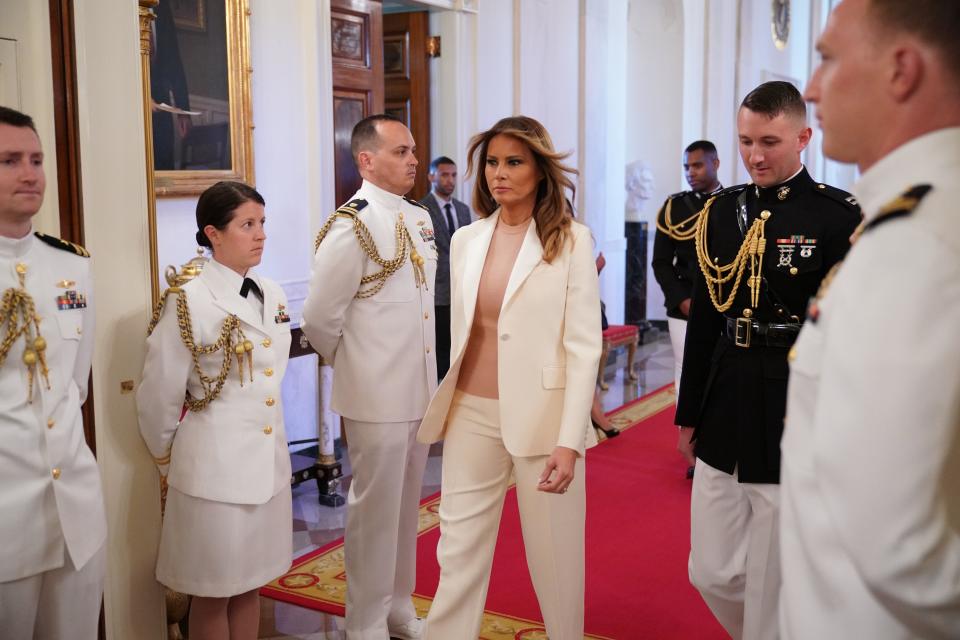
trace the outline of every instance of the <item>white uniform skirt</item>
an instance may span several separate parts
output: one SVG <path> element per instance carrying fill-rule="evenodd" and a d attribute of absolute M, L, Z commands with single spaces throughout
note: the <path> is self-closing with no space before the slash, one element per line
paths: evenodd
<path fill-rule="evenodd" d="M 292 517 L 291 490 L 287 486 L 264 504 L 252 505 L 216 502 L 184 494 L 169 487 L 162 529 L 156 576 L 160 583 L 178 592 L 205 597 L 227 597 L 241 594 L 266 584 L 289 570 L 292 562 Z"/>

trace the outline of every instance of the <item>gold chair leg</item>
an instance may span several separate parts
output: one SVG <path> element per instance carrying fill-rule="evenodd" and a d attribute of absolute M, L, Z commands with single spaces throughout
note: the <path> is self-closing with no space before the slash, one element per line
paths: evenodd
<path fill-rule="evenodd" d="M 637 348 L 637 344 L 638 340 L 635 340 L 628 345 L 627 364 L 627 376 L 630 381 L 637 381 L 638 377 L 634 370 L 634 360 Z"/>
<path fill-rule="evenodd" d="M 599 364 L 598 379 L 598 384 L 601 390 L 605 391 L 609 389 L 609 385 L 604 381 L 604 372 L 610 349 L 610 345 L 604 341 Z"/>

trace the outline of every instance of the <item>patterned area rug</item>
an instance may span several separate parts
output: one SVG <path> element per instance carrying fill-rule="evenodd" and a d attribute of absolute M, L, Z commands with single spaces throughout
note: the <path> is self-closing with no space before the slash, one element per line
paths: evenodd
<path fill-rule="evenodd" d="M 345 614 L 346 579 L 344 565 L 344 543 L 342 538 L 295 559 L 289 572 L 261 589 L 260 595 L 341 616 Z M 428 582 L 433 587 L 419 590 L 429 591 L 431 595 L 414 594 L 414 603 L 419 615 L 425 615 L 430 605 L 437 578 L 434 557 L 439 525 L 438 514 L 440 495 L 436 494 L 421 501 L 419 513 L 419 538 L 418 557 L 431 562 L 418 560 L 419 575 L 418 588 Z M 546 640 L 546 633 L 540 621 L 488 609 L 484 614 L 481 634 L 482 640 Z M 675 402 L 675 392 L 671 384 L 613 410 L 608 415 L 612 423 L 622 431 L 629 429 L 673 407 Z M 593 640 L 612 640 L 609 636 L 588 634 L 584 637 Z M 490 590 L 492 594 L 497 586 L 494 576 Z M 533 599 L 533 615 L 537 615 L 538 610 Z"/>

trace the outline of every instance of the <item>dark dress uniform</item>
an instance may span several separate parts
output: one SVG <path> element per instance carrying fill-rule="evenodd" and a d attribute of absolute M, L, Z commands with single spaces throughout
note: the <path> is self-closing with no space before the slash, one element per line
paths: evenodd
<path fill-rule="evenodd" d="M 736 469 L 740 483 L 779 483 L 780 443 L 784 421 L 788 373 L 787 354 L 805 317 L 807 304 L 832 266 L 843 258 L 850 246 L 849 239 L 861 218 L 856 200 L 846 192 L 814 181 L 804 168 L 786 183 L 772 187 L 742 185 L 723 190 L 713 202 L 705 231 L 709 258 L 722 265 L 733 262 L 752 223 L 768 211 L 765 227 L 766 249 L 762 259 L 758 304 L 752 309 L 748 264 L 739 283 L 732 306 L 721 314 L 712 303 L 704 276 L 698 270 L 687 330 L 681 387 L 675 421 L 678 425 L 694 427 L 695 455 L 709 466 L 732 475 Z M 721 301 L 725 300 L 734 283 L 734 278 L 722 287 Z"/>
<path fill-rule="evenodd" d="M 669 202 L 670 208 L 670 222 L 675 225 L 682 225 L 684 229 L 691 228 L 695 221 L 686 226 L 682 224 L 700 212 L 711 194 L 694 191 L 683 191 L 671 195 L 658 212 L 658 228 L 655 234 L 651 266 L 655 277 L 663 292 L 666 311 L 668 317 L 684 320 L 688 319 L 679 310 L 680 303 L 687 299 L 691 298 L 696 275 L 699 271 L 693 240 L 678 240 L 662 230 L 665 223 L 665 212 Z"/>

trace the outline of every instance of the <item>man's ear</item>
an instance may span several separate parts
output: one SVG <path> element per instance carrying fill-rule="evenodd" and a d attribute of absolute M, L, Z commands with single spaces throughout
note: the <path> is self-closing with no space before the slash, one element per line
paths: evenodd
<path fill-rule="evenodd" d="M 372 153 L 368 151 L 359 151 L 357 158 L 357 163 L 358 169 L 364 170 L 370 168 L 372 164 Z"/>
<path fill-rule="evenodd" d="M 811 139 L 812 135 L 812 129 L 806 126 L 798 133 L 798 152 L 802 152 L 808 145 Z"/>
<path fill-rule="evenodd" d="M 913 46 L 907 45 L 896 49 L 892 52 L 889 82 L 889 93 L 898 102 L 902 102 L 908 99 L 916 90 L 924 73 L 924 61 L 922 52 Z"/>

